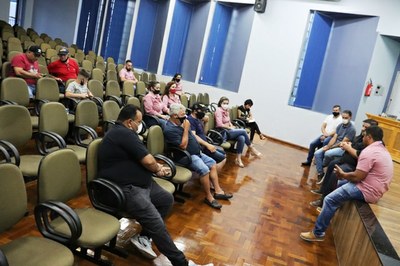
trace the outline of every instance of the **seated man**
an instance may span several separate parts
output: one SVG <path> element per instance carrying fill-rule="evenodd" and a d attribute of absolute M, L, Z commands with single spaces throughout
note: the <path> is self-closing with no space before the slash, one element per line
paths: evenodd
<path fill-rule="evenodd" d="M 199 103 L 194 103 L 192 107 L 192 111 L 191 115 L 187 117 L 188 121 L 189 121 L 191 126 L 191 130 L 197 141 L 202 147 L 202 152 L 213 159 L 217 162 L 217 168 L 219 172 L 226 163 L 226 155 L 223 149 L 219 149 L 219 148 L 207 142 L 206 136 L 204 132 L 204 126 L 205 118 L 209 119 L 205 115 L 205 106 Z"/>
<path fill-rule="evenodd" d="M 330 161 L 336 156 L 341 156 L 345 152 L 340 148 L 341 142 L 350 142 L 355 136 L 356 130 L 351 121 L 352 112 L 349 110 L 344 110 L 342 113 L 342 123 L 336 128 L 336 132 L 327 145 L 324 146 L 315 152 L 315 157 L 316 167 L 318 174 L 318 182 L 322 179 L 324 175 L 323 169 L 324 165 L 328 165 Z"/>
<path fill-rule="evenodd" d="M 214 160 L 201 152 L 201 148 L 195 137 L 192 133 L 190 129 L 191 126 L 185 115 L 185 107 L 181 104 L 172 104 L 170 107 L 170 118 L 164 128 L 164 137 L 167 144 L 187 151 L 191 156 L 192 161 L 189 168 L 200 175 L 200 180 L 203 186 L 206 195 L 204 202 L 213 208 L 219 209 L 223 206 L 216 199 L 228 200 L 233 195 L 223 191 L 219 184 L 216 163 Z M 214 195 L 211 194 L 210 189 L 210 179 L 214 187 L 215 191 Z"/>
<path fill-rule="evenodd" d="M 333 135 L 335 134 L 337 126 L 342 123 L 342 117 L 340 114 L 340 105 L 334 105 L 332 109 L 332 114 L 327 116 L 323 122 L 321 126 L 321 131 L 322 135 L 318 136 L 315 140 L 311 142 L 309 146 L 309 150 L 307 158 L 305 162 L 301 163 L 302 166 L 310 166 L 316 149 L 319 149 L 324 146 L 328 144 Z"/>
<path fill-rule="evenodd" d="M 22 78 L 26 81 L 28 87 L 29 97 L 32 99 L 36 92 L 36 88 L 37 80 L 42 77 L 42 75 L 39 70 L 39 65 L 37 61 L 42 54 L 40 47 L 34 45 L 30 46 L 26 52 L 14 56 L 11 61 L 11 65 L 12 69 L 11 76 L 16 76 Z"/>
<path fill-rule="evenodd" d="M 125 81 L 132 81 L 136 86 L 136 84 L 138 81 L 135 76 L 134 74 L 132 61 L 128 59 L 128 60 L 125 61 L 125 66 L 120 70 L 119 75 L 120 79 L 122 83 Z"/>
<path fill-rule="evenodd" d="M 152 178 L 153 172 L 162 177 L 166 174 L 163 168 L 147 150 L 145 146 L 139 138 L 137 132 L 142 120 L 142 114 L 134 105 L 126 105 L 120 112 L 116 124 L 104 137 L 100 146 L 98 161 L 99 177 L 111 180 L 122 188 L 126 198 L 126 210 L 128 214 L 136 219 L 142 225 L 142 232 L 138 235 L 134 236 L 131 241 L 146 257 L 153 258 L 157 257 L 156 253 L 152 250 L 150 237 L 158 249 L 163 254 L 171 261 L 172 265 L 195 265 L 192 261 L 188 262 L 183 253 L 177 248 L 168 232 L 163 220 L 171 210 L 173 202 L 173 196 L 158 185 Z"/>
<path fill-rule="evenodd" d="M 365 119 L 363 123 L 360 135 L 356 137 L 352 143 L 348 143 L 344 142 L 341 147 L 345 152 L 342 156 L 330 162 L 327 168 L 327 171 L 324 177 L 319 183 L 322 183 L 320 189 L 311 190 L 312 193 L 321 195 L 321 198 L 311 202 L 310 201 L 310 205 L 316 207 L 322 207 L 323 199 L 331 192 L 336 189 L 338 180 L 336 175 L 333 170 L 336 164 L 340 166 L 344 172 L 350 172 L 355 170 L 357 163 L 358 158 L 361 152 L 365 147 L 363 143 L 363 134 L 365 134 L 365 129 L 371 126 L 377 126 L 378 122 L 372 119 Z"/>
<path fill-rule="evenodd" d="M 78 75 L 77 79 L 69 84 L 67 90 L 66 88 L 65 96 L 70 98 L 74 98 L 79 100 L 93 97 L 93 95 L 88 88 L 87 85 L 90 75 L 85 69 L 81 69 L 78 74 Z"/>
<path fill-rule="evenodd" d="M 65 93 L 65 86 L 66 82 L 70 79 L 76 79 L 79 73 L 79 67 L 76 61 L 69 58 L 69 51 L 66 47 L 62 47 L 58 52 L 59 60 L 55 61 L 51 63 L 47 66 L 49 74 L 55 77 L 59 84 L 59 89 L 60 93 Z"/>
<path fill-rule="evenodd" d="M 363 137 L 363 142 L 366 147 L 360 154 L 355 171 L 346 173 L 337 164 L 334 171 L 339 179 L 345 179 L 340 183 L 338 188 L 325 197 L 322 210 L 318 218 L 312 231 L 300 233 L 300 237 L 304 240 L 309 241 L 323 241 L 326 230 L 337 209 L 349 200 L 360 200 L 369 203 L 376 203 L 388 189 L 393 175 L 393 164 L 391 156 L 382 142 L 383 136 L 383 130 L 377 126 L 371 126 L 365 130 L 365 134 Z"/>

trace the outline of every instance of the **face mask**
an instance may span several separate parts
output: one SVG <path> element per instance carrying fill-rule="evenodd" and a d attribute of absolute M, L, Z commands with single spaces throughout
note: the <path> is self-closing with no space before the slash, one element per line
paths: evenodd
<path fill-rule="evenodd" d="M 178 84 L 181 80 L 179 79 L 175 79 L 175 80 Z"/>
<path fill-rule="evenodd" d="M 180 122 L 182 124 L 186 118 L 186 116 L 182 117 L 178 117 L 178 119 Z"/>
<path fill-rule="evenodd" d="M 160 94 L 160 90 L 153 90 L 153 93 L 156 95 Z"/>
<path fill-rule="evenodd" d="M 170 91 L 169 89 L 170 93 L 175 94 L 176 93 L 176 89 L 170 89 Z"/>
<path fill-rule="evenodd" d="M 205 114 L 204 112 L 197 112 L 196 115 L 197 118 L 200 119 L 204 118 Z"/>
<path fill-rule="evenodd" d="M 80 81 L 80 85 L 82 85 L 82 87 L 85 83 L 83 79 Z"/>
<path fill-rule="evenodd" d="M 136 131 L 137 135 L 138 134 L 142 131 L 143 127 L 143 124 L 141 123 L 139 124 L 138 125 L 138 129 Z"/>
<path fill-rule="evenodd" d="M 221 106 L 223 110 L 227 110 L 228 108 L 228 104 L 222 104 Z"/>
<path fill-rule="evenodd" d="M 332 112 L 333 116 L 336 117 L 341 113 L 339 112 Z"/>
<path fill-rule="evenodd" d="M 342 119 L 342 123 L 345 125 L 349 123 L 349 119 Z"/>

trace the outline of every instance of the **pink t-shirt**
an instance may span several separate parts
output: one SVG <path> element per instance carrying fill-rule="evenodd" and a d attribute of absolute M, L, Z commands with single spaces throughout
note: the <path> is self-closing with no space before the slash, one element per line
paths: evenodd
<path fill-rule="evenodd" d="M 28 59 L 25 53 L 21 53 L 21 54 L 16 55 L 13 57 L 11 62 L 12 70 L 11 76 L 16 76 L 14 69 L 14 67 L 19 67 L 26 71 L 33 73 L 39 73 L 39 65 L 37 60 L 33 62 Z M 24 78 L 27 84 L 30 85 L 34 85 L 37 83 L 37 79 L 31 78 Z"/>
<path fill-rule="evenodd" d="M 143 98 L 143 102 L 146 115 L 147 114 L 154 115 L 158 114 L 162 114 L 163 112 L 168 113 L 169 113 L 169 110 L 163 102 L 160 95 L 156 95 L 152 92 L 150 92 Z"/>
<path fill-rule="evenodd" d="M 386 148 L 381 141 L 376 141 L 365 148 L 360 154 L 356 168 L 361 171 L 368 173 L 365 179 L 356 184 L 357 188 L 359 188 L 363 195 L 366 202 L 371 203 L 376 203 L 388 189 L 393 176 L 393 164 L 392 159 L 389 153 Z"/>
<path fill-rule="evenodd" d="M 230 123 L 230 121 L 229 110 L 225 110 L 220 107 L 219 106 L 215 112 L 215 119 L 216 127 L 223 127 L 224 124 Z"/>
<path fill-rule="evenodd" d="M 137 80 L 134 75 L 134 72 L 132 71 L 127 71 L 125 67 L 120 70 L 119 75 L 121 78 L 125 78 L 127 80 L 131 80 L 135 82 L 137 82 Z"/>
<path fill-rule="evenodd" d="M 176 94 L 178 95 L 182 95 L 183 93 L 183 87 L 181 83 L 181 82 L 177 83 L 176 84 Z"/>
<path fill-rule="evenodd" d="M 168 109 L 170 106 L 170 105 L 175 103 L 179 104 L 181 103 L 180 99 L 178 95 L 175 94 L 171 96 L 166 95 L 162 96 L 162 100 L 164 104 Z"/>

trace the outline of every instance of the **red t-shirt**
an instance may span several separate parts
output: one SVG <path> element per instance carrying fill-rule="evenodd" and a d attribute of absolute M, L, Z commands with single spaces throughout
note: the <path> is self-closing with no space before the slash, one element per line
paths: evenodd
<path fill-rule="evenodd" d="M 11 76 L 16 76 L 14 69 L 14 67 L 19 67 L 26 71 L 35 73 L 39 73 L 39 65 L 37 61 L 33 62 L 28 59 L 25 53 L 21 53 L 13 57 L 11 61 L 12 70 L 11 72 Z M 24 79 L 28 85 L 35 85 L 37 81 L 37 79 L 31 78 L 24 78 Z"/>
<path fill-rule="evenodd" d="M 79 67 L 77 63 L 74 60 L 68 59 L 65 63 L 58 60 L 51 63 L 47 66 L 49 73 L 54 76 L 59 78 L 64 82 L 68 81 L 70 79 L 76 79 L 79 72 Z"/>

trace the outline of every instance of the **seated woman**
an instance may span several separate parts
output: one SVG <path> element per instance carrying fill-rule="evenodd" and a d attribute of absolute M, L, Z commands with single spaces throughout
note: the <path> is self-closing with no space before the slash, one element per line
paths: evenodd
<path fill-rule="evenodd" d="M 254 119 L 250 110 L 253 105 L 253 101 L 251 99 L 247 99 L 244 103 L 244 105 L 241 105 L 238 109 L 238 118 L 243 121 L 245 122 L 246 126 L 250 128 L 250 141 L 253 142 L 254 136 L 256 132 L 259 136 L 261 140 L 267 139 L 266 138 L 266 136 L 262 133 L 261 132 L 257 124 Z"/>
<path fill-rule="evenodd" d="M 259 157 L 263 156 L 260 152 L 255 149 L 248 136 L 245 129 L 238 129 L 234 127 L 230 120 L 228 105 L 229 107 L 229 99 L 226 97 L 221 97 L 218 103 L 218 107 L 215 113 L 215 119 L 216 127 L 226 129 L 222 132 L 226 133 L 227 140 L 233 140 L 237 141 L 237 157 L 235 163 L 240 167 L 244 167 L 242 162 L 241 157 L 245 143 L 248 147 L 248 149 L 252 155 Z"/>
<path fill-rule="evenodd" d="M 148 127 L 161 123 L 161 126 L 165 125 L 169 117 L 169 110 L 166 106 L 161 99 L 160 92 L 160 85 L 158 81 L 150 81 L 148 87 L 149 92 L 143 99 L 144 110 L 146 115 L 154 116 L 154 117 L 158 118 L 158 122 L 153 119 L 146 119 L 149 117 L 144 117 L 145 122 Z"/>
<path fill-rule="evenodd" d="M 167 83 L 165 89 L 163 97 L 162 95 L 162 100 L 164 104 L 168 109 L 170 106 L 170 105 L 175 103 L 180 104 L 181 102 L 179 97 L 176 93 L 176 83 L 173 81 Z"/>
<path fill-rule="evenodd" d="M 184 94 L 182 84 L 180 83 L 181 81 L 182 75 L 179 73 L 177 73 L 173 76 L 172 81 L 174 81 L 176 84 L 176 94 L 180 96 L 180 95 Z"/>

